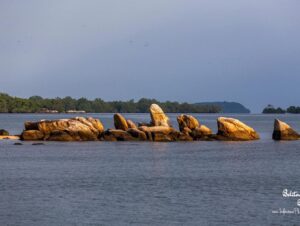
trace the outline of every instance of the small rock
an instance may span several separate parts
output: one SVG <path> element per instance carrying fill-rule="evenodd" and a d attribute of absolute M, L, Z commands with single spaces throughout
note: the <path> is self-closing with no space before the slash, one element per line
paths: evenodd
<path fill-rule="evenodd" d="M 21 143 L 14 143 L 14 145 L 24 145 Z"/>
<path fill-rule="evenodd" d="M 34 143 L 31 145 L 39 146 L 40 145 L 44 145 L 44 143 Z"/>
<path fill-rule="evenodd" d="M 0 136 L 9 136 L 9 132 L 3 129 L 0 129 Z"/>

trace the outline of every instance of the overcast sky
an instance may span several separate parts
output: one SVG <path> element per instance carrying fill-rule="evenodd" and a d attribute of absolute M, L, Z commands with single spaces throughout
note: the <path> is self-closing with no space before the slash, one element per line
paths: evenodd
<path fill-rule="evenodd" d="M 60 0 L 54 1 L 44 0 L 28 1 L 0 0 L 0 91 L 16 96 L 27 97 L 34 95 L 46 97 L 66 96 L 94 98 L 99 97 L 105 100 L 119 100 L 138 99 L 142 97 L 154 98 L 165 100 L 194 102 L 211 101 L 239 101 L 254 112 L 260 112 L 264 106 L 270 103 L 279 106 L 300 105 L 300 0 L 153 0 L 149 1 L 143 0 Z"/>

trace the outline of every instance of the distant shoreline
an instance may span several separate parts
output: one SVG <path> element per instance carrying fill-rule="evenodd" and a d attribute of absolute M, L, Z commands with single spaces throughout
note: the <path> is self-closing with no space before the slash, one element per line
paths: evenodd
<path fill-rule="evenodd" d="M 170 101 L 166 101 L 162 102 L 155 99 L 142 98 L 137 101 L 132 100 L 124 101 L 105 101 L 100 98 L 95 98 L 93 101 L 86 98 L 75 99 L 71 97 L 58 98 L 45 98 L 38 96 L 34 96 L 27 98 L 14 97 L 4 93 L 0 93 L 0 113 L 35 113 L 40 114 L 44 113 L 51 114 L 65 113 L 70 114 L 99 113 L 148 113 L 148 106 L 153 103 L 159 104 L 165 112 L 170 113 L 250 113 L 250 110 L 243 106 L 242 104 L 234 102 L 215 102 L 193 103 Z"/>

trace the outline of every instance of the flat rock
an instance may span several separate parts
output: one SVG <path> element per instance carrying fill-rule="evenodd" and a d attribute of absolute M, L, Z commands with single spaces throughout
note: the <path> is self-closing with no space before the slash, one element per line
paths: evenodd
<path fill-rule="evenodd" d="M 217 121 L 218 127 L 218 132 L 217 134 L 219 139 L 222 140 L 240 141 L 255 140 L 259 139 L 259 136 L 257 132 L 252 128 L 240 121 L 236 119 L 232 118 L 219 117 Z"/>
<path fill-rule="evenodd" d="M 12 135 L 8 136 L 0 136 L 0 140 L 20 140 L 20 136 L 17 136 Z"/>
<path fill-rule="evenodd" d="M 274 124 L 274 129 L 272 137 L 275 140 L 299 140 L 300 138 L 300 134 L 297 133 L 291 126 L 284 122 L 277 119 L 275 119 Z"/>

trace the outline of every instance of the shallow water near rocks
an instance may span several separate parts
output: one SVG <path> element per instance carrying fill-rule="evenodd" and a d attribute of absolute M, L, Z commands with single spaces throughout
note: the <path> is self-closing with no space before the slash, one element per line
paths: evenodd
<path fill-rule="evenodd" d="M 47 142 L 43 145 L 32 146 L 32 142 L 25 142 L 20 146 L 13 145 L 15 141 L 0 141 L 0 225 L 127 225 L 131 224 L 142 225 L 273 225 L 298 225 L 300 221 L 300 214 L 274 214 L 272 210 L 286 209 L 291 210 L 297 207 L 297 198 L 286 198 L 282 196 L 283 188 L 300 192 L 300 141 L 286 142 L 274 142 L 271 138 L 274 118 L 278 118 L 292 125 L 296 130 L 300 131 L 300 115 L 232 115 L 256 129 L 260 134 L 262 140 L 249 142 L 187 142 L 165 143 L 137 142 L 77 142 L 69 143 Z M 73 117 L 75 115 L 15 114 L 0 114 L 0 128 L 6 129 L 15 135 L 22 131 L 24 121 Z M 220 115 L 210 114 L 195 114 L 199 121 L 216 131 L 216 118 Z M 90 114 L 89 116 L 100 118 L 106 127 L 113 127 L 112 114 Z M 150 121 L 149 114 L 124 114 L 126 118 L 136 121 Z M 169 114 L 174 125 L 178 114 Z"/>

